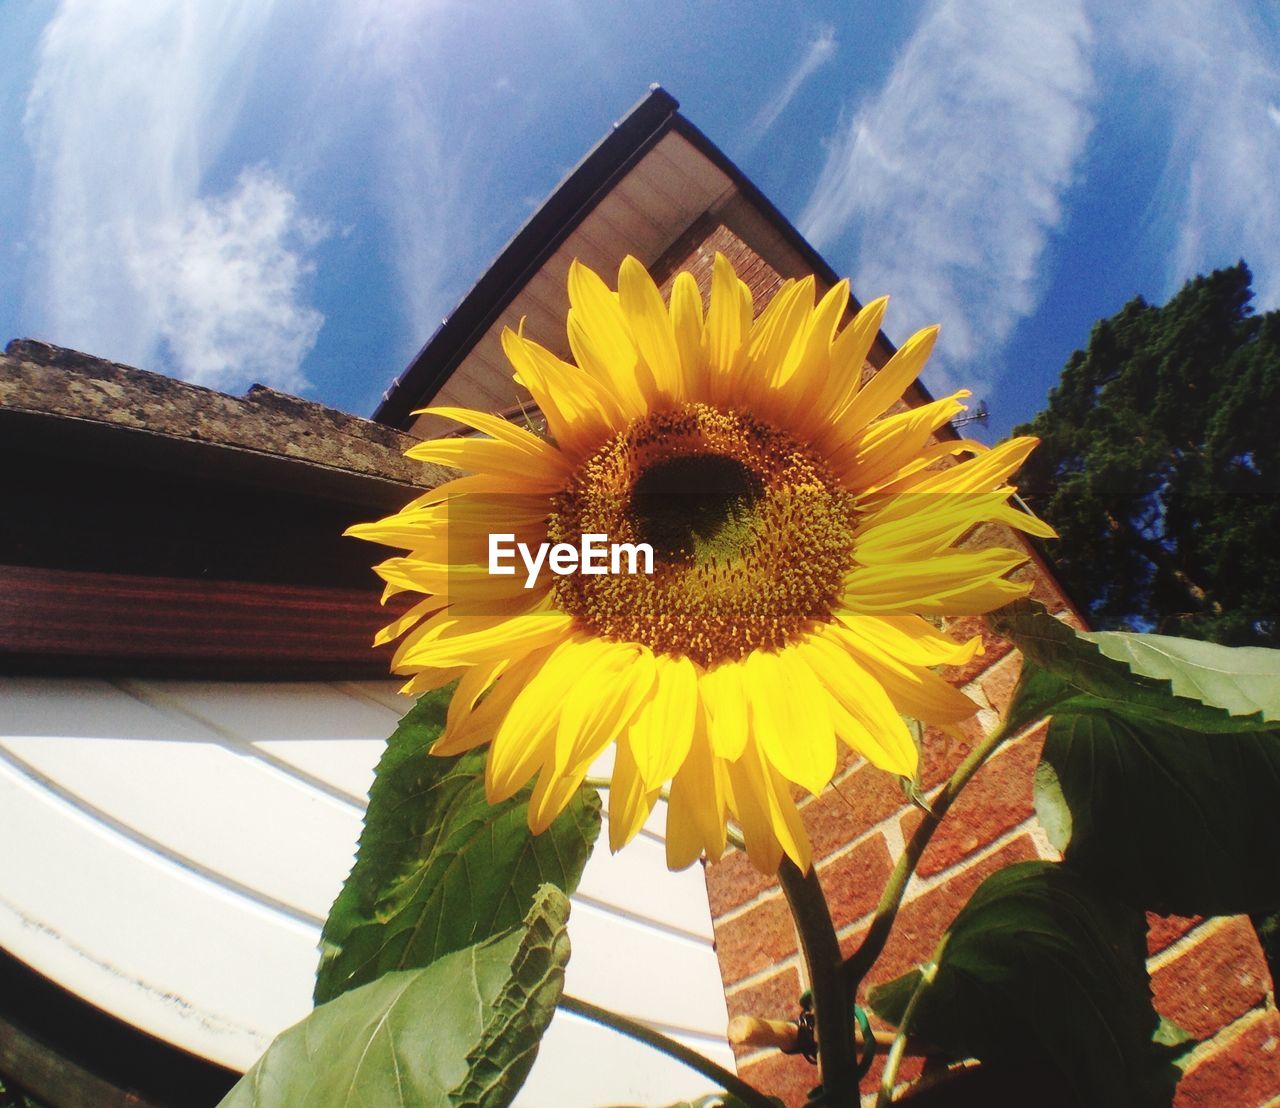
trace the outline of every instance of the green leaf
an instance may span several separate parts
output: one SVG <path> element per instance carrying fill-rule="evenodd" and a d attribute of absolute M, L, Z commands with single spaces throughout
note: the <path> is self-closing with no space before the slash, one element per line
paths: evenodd
<path fill-rule="evenodd" d="M 951 925 L 936 976 L 921 997 L 908 1033 L 958 1059 L 972 1057 L 994 1063 L 1041 1063 L 1057 1070 L 1080 1103 L 1098 1107 L 1135 1108 L 1170 1104 L 1179 1072 L 1172 1062 L 1176 1052 L 1155 1040 L 1162 1026 L 1152 1005 L 1146 968 L 1145 921 L 1140 912 L 1102 896 L 1078 874 L 1063 865 L 1029 861 L 996 872 L 979 887 Z M 880 1017 L 898 1024 L 921 975 L 918 970 L 873 989 L 868 1001 Z"/>
<path fill-rule="evenodd" d="M 498 1108 L 511 1102 L 528 1073 L 561 993 L 569 951 L 567 931 L 568 899 L 552 885 L 538 890 L 524 924 L 480 943 L 443 956 L 424 969 L 391 973 L 316 1008 L 307 1018 L 281 1034 L 264 1055 L 222 1101 L 221 1108 L 345 1108 L 377 1105 L 392 1108 Z"/>
<path fill-rule="evenodd" d="M 576 887 L 600 827 L 600 801 L 594 790 L 580 790 L 563 814 L 541 836 L 532 835 L 527 826 L 528 788 L 502 804 L 490 805 L 484 795 L 484 748 L 455 757 L 435 757 L 428 752 L 443 727 L 449 690 L 423 697 L 397 726 L 378 767 L 355 864 L 327 919 L 322 938 L 323 953 L 314 996 L 319 1004 L 389 972 L 426 966 L 443 956 L 510 929 L 523 919 L 538 887 L 547 882 L 570 894 Z"/>
<path fill-rule="evenodd" d="M 1082 633 L 1080 637 L 1094 643 L 1105 656 L 1123 663 L 1134 672 L 1148 677 L 1169 680 L 1174 694 L 1223 709 L 1233 715 L 1249 715 L 1260 712 L 1264 721 L 1280 721 L 1280 651 L 1261 647 L 1228 647 L 1204 641 L 1160 635 L 1117 632 Z"/>
<path fill-rule="evenodd" d="M 1133 672 L 1036 606 L 1022 602 L 1000 612 L 999 625 L 1026 654 L 1023 677 L 1009 713 L 1017 726 L 1050 711 L 1052 716 L 1034 788 L 1037 812 L 1050 839 L 1071 866 L 1140 907 L 1163 913 L 1216 915 L 1269 910 L 1280 906 L 1280 819 L 1280 725 L 1256 713 L 1245 717 L 1172 693 L 1169 681 Z M 1225 703 L 1230 683 L 1220 678 L 1209 682 L 1201 673 L 1197 680 Z M 1214 648 L 1216 673 L 1230 673 L 1231 648 Z M 1254 647 L 1245 651 L 1245 673 L 1258 673 Z M 1150 655 L 1139 645 L 1137 652 L 1145 669 Z"/>
<path fill-rule="evenodd" d="M 1140 710 L 1145 717 L 1186 726 L 1198 726 L 1235 731 L 1269 731 L 1274 726 L 1260 716 L 1233 716 L 1216 706 L 1171 694 L 1169 681 L 1133 672 L 1125 663 L 1106 657 L 1096 645 L 1050 614 L 1038 602 L 1019 600 L 988 616 L 994 631 L 1012 640 L 1032 666 L 1025 673 L 1009 713 L 1011 723 L 1019 727 L 1055 709 L 1055 705 L 1066 697 L 1084 694 L 1113 707 Z M 1036 670 L 1043 670 L 1049 677 L 1044 679 Z"/>

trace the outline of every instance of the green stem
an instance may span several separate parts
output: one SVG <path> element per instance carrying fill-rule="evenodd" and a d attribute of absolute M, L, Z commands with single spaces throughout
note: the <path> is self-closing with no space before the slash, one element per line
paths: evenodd
<path fill-rule="evenodd" d="M 908 884 L 934 832 L 961 791 L 1007 736 L 1002 722 L 994 731 L 975 747 L 956 769 L 931 804 L 931 811 L 924 813 L 923 818 L 898 860 L 882 893 L 871 924 L 863 943 L 843 964 L 843 974 L 848 997 L 856 996 L 857 989 L 882 952 L 890 933 Z"/>
<path fill-rule="evenodd" d="M 581 999 L 566 994 L 561 996 L 558 1007 L 592 1020 L 637 1040 L 672 1057 L 707 1077 L 751 1108 L 776 1108 L 775 1102 L 731 1072 L 697 1052 L 644 1024 Z"/>
<path fill-rule="evenodd" d="M 893 1092 L 901 1061 L 905 1053 L 908 1033 L 918 1003 L 934 980 L 949 936 L 944 934 L 935 949 L 929 962 L 921 968 L 921 975 L 911 995 L 888 1053 L 877 1096 L 876 1108 L 887 1108 L 893 1102 Z"/>
<path fill-rule="evenodd" d="M 841 951 L 827 904 L 814 868 L 804 874 L 785 856 L 778 871 L 778 879 L 795 921 L 813 998 L 819 1064 L 824 1102 L 834 1105 L 853 1105 L 858 1101 L 858 1086 L 855 1074 L 855 1046 L 850 1003 L 841 983 Z"/>

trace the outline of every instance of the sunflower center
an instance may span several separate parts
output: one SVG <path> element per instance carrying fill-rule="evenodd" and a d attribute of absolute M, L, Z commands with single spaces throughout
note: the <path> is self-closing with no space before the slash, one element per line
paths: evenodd
<path fill-rule="evenodd" d="M 703 666 L 744 657 L 755 649 L 778 649 L 832 613 L 853 558 L 853 500 L 822 462 L 785 433 L 745 413 L 691 404 L 638 419 L 579 466 L 551 515 L 548 538 L 577 545 L 583 534 L 605 534 L 611 542 L 648 542 L 654 549 L 654 574 L 567 575 L 556 579 L 556 604 L 601 637 L 644 643 L 657 652 L 686 655 Z"/>
<path fill-rule="evenodd" d="M 746 465 L 735 458 L 712 454 L 691 454 L 658 461 L 643 471 L 633 485 L 630 510 L 640 538 L 654 546 L 655 556 L 666 562 L 683 563 L 731 558 L 749 542 L 751 529 L 757 517 L 754 510 L 763 490 L 758 476 Z"/>

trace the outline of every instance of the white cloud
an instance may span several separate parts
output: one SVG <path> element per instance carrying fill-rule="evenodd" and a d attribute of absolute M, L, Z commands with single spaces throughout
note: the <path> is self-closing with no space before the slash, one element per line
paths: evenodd
<path fill-rule="evenodd" d="M 837 47 L 834 26 L 823 24 L 809 44 L 802 59 L 776 94 L 761 108 L 748 127 L 748 148 L 754 146 L 773 125 L 792 100 L 805 81 L 819 68 L 834 57 Z"/>
<path fill-rule="evenodd" d="M 1063 222 L 1062 197 L 1074 180 L 1091 126 L 1090 26 L 1078 1 L 1042 6 L 1011 0 L 944 0 L 928 10 L 879 92 L 843 123 L 829 146 L 827 161 L 800 220 L 801 231 L 854 274 L 856 292 L 866 300 L 886 292 L 894 296 L 893 325 L 913 329 L 935 321 L 944 325 L 932 383 L 946 387 L 945 368 L 964 366 L 964 377 L 982 389 L 993 384 L 984 361 L 997 351 L 1019 320 L 1036 309 L 1040 293 L 1040 262 L 1050 235 Z"/>
<path fill-rule="evenodd" d="M 127 254 L 136 287 L 150 295 L 158 336 L 184 379 L 229 390 L 256 380 L 296 392 L 307 384 L 298 367 L 313 345 L 325 317 L 302 302 L 300 283 L 311 268 L 303 252 L 329 233 L 321 223 L 298 216 L 294 196 L 261 167 L 243 171 L 232 190 L 221 198 L 194 200 L 180 217 L 151 226 Z"/>
<path fill-rule="evenodd" d="M 1277 64 L 1277 41 L 1254 7 L 1225 0 L 1159 0 L 1116 29 L 1117 37 L 1140 67 L 1153 69 L 1176 106 L 1174 133 L 1157 207 L 1178 227 L 1168 275 L 1170 293 L 1190 276 L 1246 258 L 1253 269 L 1258 306 L 1271 309 L 1280 305 L 1280 152 L 1280 68 Z"/>
<path fill-rule="evenodd" d="M 43 337 L 58 343 L 232 389 L 256 379 L 294 389 L 304 384 L 299 369 L 321 319 L 301 301 L 300 278 L 309 268 L 305 253 L 315 242 L 316 226 L 299 216 L 291 193 L 263 169 L 246 174 L 224 198 L 208 197 L 205 177 L 227 143 L 273 8 L 269 0 L 194 5 L 176 0 L 64 0 L 45 29 L 26 112 L 25 132 L 35 168 L 36 227 L 28 313 Z"/>

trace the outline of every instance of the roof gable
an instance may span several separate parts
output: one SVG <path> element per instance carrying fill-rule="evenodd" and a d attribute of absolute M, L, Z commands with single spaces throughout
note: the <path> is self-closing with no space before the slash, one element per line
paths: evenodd
<path fill-rule="evenodd" d="M 525 333 L 562 357 L 569 358 L 564 323 L 568 309 L 566 277 L 575 257 L 611 280 L 623 256 L 636 255 L 662 282 L 708 230 L 724 225 L 782 278 L 814 273 L 821 289 L 836 283 L 835 272 L 747 177 L 711 141 L 679 113 L 676 100 L 656 85 L 563 181 L 521 229 L 386 394 L 373 418 L 423 437 L 445 433 L 456 425 L 412 414 L 427 404 L 454 405 L 514 415 L 530 400 L 515 383 L 499 342 L 502 330 L 524 322 Z M 894 350 L 882 335 L 870 359 L 878 367 Z"/>

